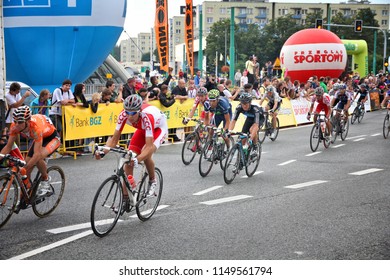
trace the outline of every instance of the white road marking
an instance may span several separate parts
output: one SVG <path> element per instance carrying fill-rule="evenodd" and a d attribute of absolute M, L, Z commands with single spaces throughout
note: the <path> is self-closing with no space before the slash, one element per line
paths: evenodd
<path fill-rule="evenodd" d="M 198 195 L 196 196 L 202 195 L 206 193 L 210 192 L 223 187 L 224 186 L 218 185 L 217 185 L 199 192 L 192 194 L 194 195 Z"/>
<path fill-rule="evenodd" d="M 365 137 L 368 135 L 358 135 L 360 136 L 355 136 L 346 138 L 346 140 L 349 140 L 359 138 Z"/>
<path fill-rule="evenodd" d="M 359 139 L 355 139 L 354 142 L 358 142 L 366 139 L 364 138 L 357 138 Z"/>
<path fill-rule="evenodd" d="M 239 200 L 246 199 L 251 197 L 253 196 L 243 195 L 237 195 L 239 196 L 228 197 L 214 200 L 202 202 L 200 202 L 201 204 L 212 205 L 223 203 Z"/>
<path fill-rule="evenodd" d="M 159 205 L 156 210 L 156 212 L 165 208 L 169 207 L 171 205 Z M 151 209 L 141 212 L 143 215 L 147 215 L 152 209 Z M 136 218 L 137 216 L 137 214 L 129 216 L 131 218 Z"/>
<path fill-rule="evenodd" d="M 378 133 L 371 135 L 373 137 L 378 136 L 383 134 L 381 133 Z"/>
<path fill-rule="evenodd" d="M 10 260 L 20 260 L 36 255 L 41 253 L 55 248 L 61 246 L 92 234 L 93 232 L 92 230 L 88 230 L 73 236 L 64 239 L 53 243 L 43 247 L 36 249 L 20 255 L 10 258 Z"/>
<path fill-rule="evenodd" d="M 337 148 L 347 145 L 345 144 L 338 144 L 340 145 L 331 146 L 331 148 Z"/>
<path fill-rule="evenodd" d="M 316 155 L 322 153 L 322 151 L 316 151 L 318 152 L 314 152 L 306 155 L 304 156 L 308 156 L 307 157 Z"/>
<path fill-rule="evenodd" d="M 91 223 L 81 223 L 83 224 L 78 224 L 64 227 L 47 230 L 47 232 L 54 234 L 64 233 L 65 232 L 74 231 L 82 229 L 91 228 Z M 101 225 L 111 223 L 112 221 L 112 219 L 106 219 L 108 220 L 103 220 L 96 222 Z M 121 222 L 123 220 L 118 220 L 118 222 Z"/>
<path fill-rule="evenodd" d="M 359 175 L 364 175 L 375 172 L 381 171 L 384 169 L 372 168 L 370 169 L 362 170 L 357 172 L 349 173 L 348 174 L 352 175 L 356 175 L 361 176 Z"/>
<path fill-rule="evenodd" d="M 255 176 L 264 172 L 265 171 L 257 171 L 252 175 Z M 249 176 L 245 175 L 240 178 L 249 178 L 247 177 Z"/>
<path fill-rule="evenodd" d="M 291 160 L 278 164 L 279 166 L 283 166 L 294 162 L 297 160 L 293 159 L 295 160 Z"/>
<path fill-rule="evenodd" d="M 318 180 L 314 180 L 316 181 L 311 181 L 303 183 L 293 185 L 285 186 L 284 188 L 296 189 L 299 188 L 315 185 L 325 183 L 329 181 Z"/>

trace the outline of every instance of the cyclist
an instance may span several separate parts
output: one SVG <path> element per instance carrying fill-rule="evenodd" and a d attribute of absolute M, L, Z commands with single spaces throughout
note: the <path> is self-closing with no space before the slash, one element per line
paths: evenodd
<path fill-rule="evenodd" d="M 196 98 L 195 98 L 193 106 L 188 116 L 189 117 L 184 118 L 182 122 L 183 122 L 184 125 L 187 125 L 189 121 L 193 116 L 199 104 L 203 105 L 204 109 L 200 115 L 200 119 L 203 120 L 204 120 L 205 116 L 205 111 L 207 111 L 210 109 L 210 105 L 207 94 L 207 89 L 204 87 L 200 87 L 197 91 Z"/>
<path fill-rule="evenodd" d="M 315 96 L 312 96 L 310 109 L 307 115 L 307 119 L 310 120 L 310 117 L 314 107 L 315 102 L 317 102 L 318 103 L 315 110 L 314 121 L 314 123 L 316 123 L 318 116 L 318 114 L 322 111 L 326 112 L 325 113 L 325 120 L 327 128 L 328 133 L 327 133 L 326 137 L 329 137 L 332 129 L 332 126 L 330 121 L 331 109 L 330 103 L 331 103 L 329 95 L 324 93 L 324 91 L 322 87 L 317 87 L 314 92 L 315 92 Z"/>
<path fill-rule="evenodd" d="M 332 85 L 332 89 L 329 89 L 331 90 L 327 93 L 331 96 L 334 96 L 337 92 L 339 88 L 340 84 L 339 83 L 335 83 Z"/>
<path fill-rule="evenodd" d="M 252 98 L 252 94 L 244 91 L 239 98 L 240 104 L 237 106 L 230 125 L 230 130 L 234 130 L 235 125 L 238 118 L 241 113 L 246 116 L 245 122 L 242 128 L 242 133 L 246 133 L 250 132 L 250 138 L 253 143 L 257 143 L 258 139 L 258 133 L 259 129 L 263 124 L 264 121 L 263 108 L 255 104 L 251 104 Z"/>
<path fill-rule="evenodd" d="M 5 147 L 1 150 L 0 154 L 8 154 L 12 149 L 12 147 L 18 136 L 21 135 L 26 138 L 33 140 L 32 144 L 29 149 L 26 159 L 26 164 L 20 171 L 22 175 L 27 175 L 27 178 L 30 179 L 33 168 L 36 165 L 42 175 L 41 187 L 37 194 L 39 196 L 50 195 L 52 191 L 51 191 L 45 158 L 52 154 L 60 145 L 60 138 L 58 133 L 51 120 L 45 115 L 38 114 L 32 115 L 29 106 L 21 106 L 16 109 L 13 114 L 13 122 L 10 129 L 10 133 L 8 142 Z"/>
<path fill-rule="evenodd" d="M 268 85 L 266 89 L 266 93 L 260 100 L 259 104 L 261 105 L 266 98 L 268 101 L 268 103 L 265 108 L 267 113 L 268 111 L 272 118 L 272 119 L 273 133 L 272 131 L 271 138 L 275 138 L 276 134 L 276 128 L 277 122 L 276 118 L 282 102 L 282 99 L 277 92 L 275 88 L 271 85 Z"/>
<path fill-rule="evenodd" d="M 220 96 L 220 93 L 218 89 L 213 89 L 208 92 L 208 95 L 210 106 L 209 108 L 205 108 L 205 124 L 207 125 L 210 123 L 218 128 L 222 121 L 223 123 L 224 132 L 222 136 L 226 143 L 228 150 L 230 149 L 230 142 L 227 135 L 230 124 L 232 114 L 232 110 L 231 105 L 227 99 L 227 98 Z M 213 130 L 209 134 L 210 139 L 213 134 Z M 214 114 L 211 120 L 210 119 L 210 114 Z"/>
<path fill-rule="evenodd" d="M 152 156 L 161 145 L 168 133 L 168 127 L 165 114 L 160 111 L 157 107 L 144 103 L 141 97 L 135 94 L 127 97 L 123 103 L 124 108 L 119 115 L 117 124 L 113 136 L 107 140 L 106 146 L 110 147 L 114 147 L 118 144 L 122 130 L 126 124 L 130 125 L 137 128 L 128 144 L 129 149 L 136 153 L 137 156 L 133 158 L 130 164 L 125 165 L 125 173 L 133 175 L 133 168 L 138 166 L 138 162 L 144 162 L 149 175 L 149 185 L 148 196 L 155 195 L 155 190 L 157 182 L 155 176 L 155 165 Z M 103 150 L 103 151 L 95 153 L 95 158 L 98 159 L 102 158 L 109 150 Z M 123 187 L 124 196 L 126 200 L 128 196 L 127 189 Z"/>
<path fill-rule="evenodd" d="M 388 85 L 387 87 L 388 89 L 383 100 L 381 104 L 382 107 L 385 108 L 387 103 L 387 109 L 390 109 L 390 86 Z"/>
<path fill-rule="evenodd" d="M 366 84 L 363 83 L 359 85 L 359 89 L 357 90 L 355 96 L 354 94 L 353 101 L 352 101 L 353 103 L 359 94 L 360 94 L 359 98 L 357 102 L 357 104 L 361 103 L 363 111 L 364 109 L 364 104 L 367 100 L 368 96 L 368 86 L 367 88 Z"/>
<path fill-rule="evenodd" d="M 331 107 L 333 108 L 337 103 L 336 111 L 336 117 L 338 118 L 342 109 L 344 112 L 344 117 L 347 121 L 348 117 L 348 110 L 350 106 L 351 102 L 351 97 L 349 91 L 347 91 L 347 86 L 346 84 L 342 84 L 339 86 L 339 90 L 335 95 L 331 102 Z"/>

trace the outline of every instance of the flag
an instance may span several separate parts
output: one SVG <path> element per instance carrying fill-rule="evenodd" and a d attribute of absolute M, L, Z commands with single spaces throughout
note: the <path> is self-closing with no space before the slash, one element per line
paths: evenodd
<path fill-rule="evenodd" d="M 168 28 L 168 0 L 156 0 L 155 28 L 155 32 L 156 42 L 157 47 L 160 61 L 160 69 L 164 71 L 168 72 L 169 61 Z"/>
<path fill-rule="evenodd" d="M 223 55 L 221 52 L 219 60 L 222 61 L 223 61 L 224 56 Z"/>
<path fill-rule="evenodd" d="M 228 55 L 227 58 L 227 64 L 230 65 L 230 59 Z"/>
<path fill-rule="evenodd" d="M 193 1 L 191 0 L 186 0 L 185 13 L 185 40 L 187 51 L 187 59 L 188 69 L 189 69 L 192 76 L 194 75 L 194 65 L 193 44 Z"/>

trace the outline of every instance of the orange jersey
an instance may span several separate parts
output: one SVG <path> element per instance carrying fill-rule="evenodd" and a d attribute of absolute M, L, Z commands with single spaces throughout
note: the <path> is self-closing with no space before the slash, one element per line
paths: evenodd
<path fill-rule="evenodd" d="M 53 134 L 54 131 L 56 130 L 52 122 L 48 117 L 44 115 L 36 114 L 37 115 L 32 115 L 31 119 L 29 122 L 28 126 L 28 130 L 23 132 L 19 132 L 15 127 L 15 125 L 13 122 L 10 128 L 10 135 L 12 136 L 16 136 L 20 133 L 22 136 L 35 141 L 42 142 L 43 138 L 45 138 Z"/>

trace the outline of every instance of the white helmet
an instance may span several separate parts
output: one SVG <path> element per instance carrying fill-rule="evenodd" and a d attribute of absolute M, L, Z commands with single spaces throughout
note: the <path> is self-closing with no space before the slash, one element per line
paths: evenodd
<path fill-rule="evenodd" d="M 138 111 L 140 110 L 143 103 L 142 97 L 137 94 L 132 94 L 126 98 L 123 105 L 125 110 L 130 111 Z"/>

